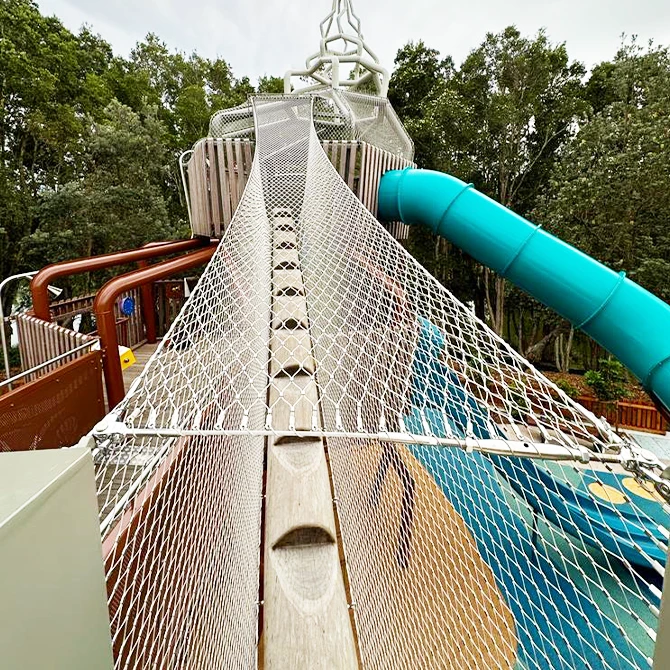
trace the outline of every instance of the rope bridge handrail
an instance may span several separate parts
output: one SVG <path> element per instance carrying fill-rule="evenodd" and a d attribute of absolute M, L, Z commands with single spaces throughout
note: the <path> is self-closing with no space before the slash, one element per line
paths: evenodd
<path fill-rule="evenodd" d="M 551 383 L 428 274 L 364 207 L 327 156 L 312 111 L 323 103 L 306 96 L 253 99 L 256 149 L 243 195 L 215 255 L 155 354 L 122 403 L 94 432 L 99 510 L 105 522 L 106 563 L 116 667 L 249 667 L 276 652 L 277 604 L 295 640 L 316 621 L 323 658 L 345 646 L 341 657 L 373 669 L 433 667 L 644 668 L 653 652 L 660 592 L 641 572 L 662 574 L 667 556 L 668 506 L 652 486 L 660 465 Z M 329 132 L 357 123 L 329 104 Z M 281 510 L 304 532 L 277 533 Z M 347 616 L 332 627 L 331 599 Z M 293 472 L 292 486 L 277 486 L 280 472 Z M 327 477 L 325 489 L 308 484 L 319 472 Z M 375 145 L 375 125 L 365 126 L 366 140 Z M 315 532 L 310 524 L 315 517 L 326 519 Z M 388 132 L 389 124 L 380 116 L 380 135 Z M 342 545 L 334 535 L 336 513 Z M 313 560 L 300 564 L 303 548 Z"/>

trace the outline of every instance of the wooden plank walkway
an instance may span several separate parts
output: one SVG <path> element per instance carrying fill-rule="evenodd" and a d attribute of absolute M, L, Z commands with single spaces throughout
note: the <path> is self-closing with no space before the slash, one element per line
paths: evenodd
<path fill-rule="evenodd" d="M 141 373 L 158 346 L 158 343 L 151 344 L 145 343 L 133 351 L 136 358 L 136 363 L 125 369 L 123 372 L 124 387 L 127 392 L 133 382 Z"/>
<path fill-rule="evenodd" d="M 135 379 L 139 377 L 150 358 L 158 346 L 160 339 L 158 343 L 151 344 L 145 343 L 141 345 L 133 350 L 136 359 L 135 363 L 123 371 L 124 388 L 126 393 Z M 108 404 L 107 392 L 103 377 L 103 394 L 106 411 L 112 411 Z"/>

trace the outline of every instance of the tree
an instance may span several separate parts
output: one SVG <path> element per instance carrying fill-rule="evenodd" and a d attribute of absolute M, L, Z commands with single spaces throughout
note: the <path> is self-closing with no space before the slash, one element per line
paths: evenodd
<path fill-rule="evenodd" d="M 427 47 L 422 40 L 415 44 L 411 42 L 399 50 L 395 59 L 395 68 L 390 80 L 389 99 L 412 138 L 415 146 L 415 160 L 420 167 L 431 169 L 443 169 L 447 162 L 444 155 L 453 151 L 457 144 L 453 133 L 458 126 L 457 97 L 449 85 L 455 73 L 451 57 L 441 58 L 437 50 Z M 474 302 L 478 315 L 484 317 L 484 307 L 478 287 L 478 278 L 472 260 L 445 240 L 417 227 L 412 227 L 409 232 L 408 249 L 434 276 L 465 302 Z M 453 123 L 446 123 L 446 110 L 453 110 Z M 444 113 L 436 120 L 435 109 L 441 109 Z M 448 104 L 447 99 L 451 100 L 455 105 Z"/>
<path fill-rule="evenodd" d="M 628 376 L 625 368 L 619 361 L 612 359 L 602 359 L 598 361 L 599 366 L 599 370 L 588 370 L 584 376 L 584 379 L 591 388 L 598 399 L 605 401 L 616 401 L 624 398 L 629 395 L 628 384 Z"/>
<path fill-rule="evenodd" d="M 119 101 L 142 115 L 147 107 L 157 110 L 157 117 L 162 123 L 167 134 L 166 140 L 171 156 L 164 177 L 164 192 L 170 216 L 175 219 L 185 215 L 185 203 L 182 198 L 181 181 L 178 169 L 179 155 L 208 133 L 209 120 L 215 111 L 241 104 L 255 91 L 247 77 L 235 78 L 229 65 L 224 59 L 208 60 L 194 53 L 189 56 L 179 52 L 173 52 L 155 35 L 150 33 L 143 42 L 138 43 L 132 52 L 129 60 L 115 59 L 107 75 L 111 89 Z M 266 85 L 274 85 L 274 78 L 266 78 Z"/>
<path fill-rule="evenodd" d="M 83 140 L 88 149 L 85 157 L 86 173 L 84 177 L 69 182 L 57 190 L 51 189 L 40 195 L 38 208 L 39 226 L 25 244 L 24 254 L 37 266 L 73 257 L 94 255 L 114 250 L 137 247 L 147 242 L 186 235 L 185 222 L 170 220 L 162 188 L 166 164 L 170 156 L 166 141 L 166 132 L 158 118 L 156 109 L 148 109 L 143 117 L 116 100 L 107 105 L 103 122 L 92 122 Z M 85 277 L 82 291 L 93 288 Z"/>
<path fill-rule="evenodd" d="M 515 27 L 509 27 L 497 35 L 488 34 L 483 44 L 469 55 L 456 75 L 454 85 L 462 105 L 466 132 L 460 133 L 460 154 L 468 155 L 466 180 L 474 182 L 477 188 L 506 206 L 523 214 L 530 211 L 564 143 L 569 139 L 575 123 L 584 117 L 587 107 L 582 95 L 581 78 L 585 71 L 581 64 L 570 61 L 564 45 L 552 45 L 542 30 L 533 39 L 523 38 Z M 487 310 L 493 330 L 502 334 L 505 323 L 505 303 L 507 288 L 503 279 L 485 268 L 483 273 Z"/>
<path fill-rule="evenodd" d="M 0 4 L 0 203 L 0 276 L 9 276 L 27 268 L 22 255 L 22 243 L 34 230 L 34 203 L 43 189 L 54 189 L 81 173 L 80 140 L 89 115 L 96 119 L 111 97 L 103 78 L 111 55 L 110 45 L 85 29 L 75 35 L 66 30 L 56 18 L 42 16 L 34 3 L 27 0 L 6 0 Z M 6 314 L 10 308 L 14 296 L 13 285 L 3 296 Z"/>
<path fill-rule="evenodd" d="M 36 4 L 29 0 L 6 0 L 0 3 L 0 277 L 43 266 L 45 262 L 125 248 L 153 239 L 188 234 L 184 222 L 186 215 L 177 160 L 182 152 L 207 133 L 212 112 L 244 102 L 255 91 L 247 77 L 235 78 L 227 61 L 173 52 L 156 36 L 151 34 L 134 49 L 129 59 L 114 57 L 108 43 L 84 27 L 77 35 L 65 29 L 57 18 L 42 16 Z M 276 92 L 283 80 L 266 75 L 258 85 L 266 92 Z M 14 298 L 15 284 L 3 293 L 5 313 L 9 312 Z"/>
<path fill-rule="evenodd" d="M 522 214 L 527 214 L 532 208 L 562 147 L 570 138 L 576 123 L 585 117 L 588 105 L 584 99 L 581 81 L 584 69 L 580 63 L 570 62 L 564 45 L 552 45 L 542 30 L 532 39 L 522 37 L 516 28 L 510 27 L 496 35 L 488 34 L 484 42 L 468 56 L 460 68 L 454 71 L 451 59 L 440 60 L 439 54 L 423 44 L 409 44 L 398 52 L 389 95 L 415 142 L 418 163 L 422 166 L 447 172 L 475 185 L 481 191 Z M 481 316 L 486 313 L 494 330 L 502 335 L 506 325 L 505 303 L 509 290 L 503 279 L 450 251 L 454 255 L 453 266 L 461 265 L 454 276 L 466 279 L 456 290 L 457 297 L 474 301 Z M 430 265 L 437 245 L 411 231 L 410 247 L 423 263 Z M 542 340 L 546 334 L 538 330 L 536 336 Z M 528 342 L 530 348 L 538 342 Z M 463 290 L 470 286 L 470 294 Z"/>
<path fill-rule="evenodd" d="M 567 372 L 569 367 L 569 354 L 572 349 L 574 334 L 570 328 L 570 324 L 550 309 L 540 304 L 533 298 L 516 287 L 510 287 L 506 298 L 507 304 L 507 316 L 503 333 L 506 340 L 511 344 L 526 358 L 530 361 L 536 362 L 540 361 L 547 347 L 553 342 L 555 346 L 555 359 L 562 364 L 556 366 L 559 370 Z"/>
<path fill-rule="evenodd" d="M 228 63 L 221 58 L 211 61 L 194 53 L 189 56 L 179 52 L 171 52 L 166 44 L 150 32 L 143 42 L 138 43 L 131 53 L 128 63 L 119 63 L 114 78 L 117 84 L 114 91 L 120 101 L 138 111 L 144 103 L 158 108 L 158 115 L 168 131 L 170 142 L 176 155 L 207 134 L 209 119 L 215 111 L 241 104 L 255 91 L 247 76 L 236 80 Z M 266 83 L 271 84 L 272 77 Z"/>
<path fill-rule="evenodd" d="M 450 57 L 441 60 L 439 52 L 426 46 L 422 40 L 415 44 L 410 42 L 398 51 L 394 62 L 395 68 L 390 80 L 388 97 L 394 109 L 405 125 L 415 144 L 415 156 L 417 163 L 426 168 L 433 168 L 433 156 L 435 149 L 435 133 L 439 130 L 432 124 L 426 122 L 431 109 L 429 102 L 439 95 L 453 75 L 453 63 Z"/>
<path fill-rule="evenodd" d="M 670 154 L 670 55 L 667 49 L 651 48 L 645 52 L 634 42 L 622 48 L 611 66 L 599 66 L 593 73 L 597 78 L 600 102 L 610 100 L 583 126 L 554 169 L 545 197 L 539 203 L 535 215 L 547 228 L 615 270 L 627 270 L 630 277 L 666 300 L 670 299 Z M 603 72 L 607 72 L 606 87 L 603 83 Z"/>
<path fill-rule="evenodd" d="M 259 78 L 258 87 L 258 94 L 284 94 L 284 79 L 280 77 L 263 75 Z"/>

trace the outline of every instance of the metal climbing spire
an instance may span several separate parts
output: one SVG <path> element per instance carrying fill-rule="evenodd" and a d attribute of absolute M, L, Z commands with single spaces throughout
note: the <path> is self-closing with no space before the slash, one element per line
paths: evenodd
<path fill-rule="evenodd" d="M 380 63 L 376 55 L 365 41 L 360 26 L 360 20 L 354 11 L 351 0 L 333 0 L 331 11 L 320 24 L 321 37 L 319 50 L 306 59 L 306 68 L 302 70 L 290 70 L 286 72 L 284 80 L 286 94 L 307 92 L 322 89 L 330 89 L 349 88 L 355 90 L 365 86 L 372 86 L 377 95 L 385 98 L 388 92 L 389 72 Z M 295 77 L 307 77 L 313 79 L 314 83 L 293 89 L 291 81 Z M 352 68 L 345 74 L 343 66 Z"/>

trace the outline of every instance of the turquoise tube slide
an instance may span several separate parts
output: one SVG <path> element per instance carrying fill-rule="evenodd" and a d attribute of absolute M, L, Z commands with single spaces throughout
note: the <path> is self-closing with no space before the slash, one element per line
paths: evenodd
<path fill-rule="evenodd" d="M 627 278 L 624 273 L 617 273 L 477 191 L 471 185 L 440 172 L 408 168 L 387 172 L 382 178 L 379 189 L 379 216 L 382 220 L 424 225 L 445 238 L 568 320 L 608 350 L 636 375 L 646 390 L 670 413 L 670 306 Z"/>

